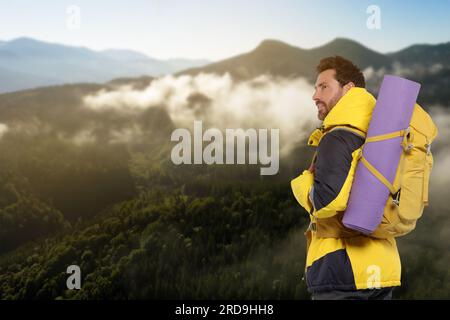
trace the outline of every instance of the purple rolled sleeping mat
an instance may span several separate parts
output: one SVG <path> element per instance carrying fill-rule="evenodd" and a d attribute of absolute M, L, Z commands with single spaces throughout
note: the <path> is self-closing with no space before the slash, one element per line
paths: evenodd
<path fill-rule="evenodd" d="M 386 75 L 383 80 L 369 126 L 365 143 L 362 152 L 362 157 L 357 166 L 354 180 L 345 213 L 342 221 L 346 227 L 367 234 L 372 233 L 382 221 L 383 212 L 391 190 L 374 175 L 368 168 L 367 162 L 393 184 L 403 149 L 402 142 L 404 137 L 400 136 L 378 141 L 367 141 L 371 137 L 382 135 L 407 129 L 410 123 L 414 107 L 420 88 L 420 84 L 406 79 L 390 75 Z"/>

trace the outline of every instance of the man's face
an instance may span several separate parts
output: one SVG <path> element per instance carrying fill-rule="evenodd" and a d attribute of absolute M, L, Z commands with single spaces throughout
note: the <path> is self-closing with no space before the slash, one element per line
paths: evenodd
<path fill-rule="evenodd" d="M 349 89 L 345 90 L 335 78 L 336 73 L 334 69 L 330 69 L 322 72 L 318 75 L 315 86 L 315 92 L 312 98 L 314 101 L 318 109 L 318 116 L 319 120 L 324 120 L 326 116 L 339 100 Z"/>

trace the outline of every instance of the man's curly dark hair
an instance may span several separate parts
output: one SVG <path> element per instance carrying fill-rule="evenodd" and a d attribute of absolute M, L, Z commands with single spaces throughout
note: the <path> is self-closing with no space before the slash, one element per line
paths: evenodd
<path fill-rule="evenodd" d="M 336 71 L 335 79 L 343 86 L 349 82 L 353 82 L 356 87 L 360 87 L 365 88 L 365 81 L 364 76 L 360 69 L 354 64 L 350 61 L 340 56 L 336 56 L 332 57 L 329 57 L 322 59 L 316 69 L 318 73 L 320 73 L 326 70 L 332 69 Z"/>

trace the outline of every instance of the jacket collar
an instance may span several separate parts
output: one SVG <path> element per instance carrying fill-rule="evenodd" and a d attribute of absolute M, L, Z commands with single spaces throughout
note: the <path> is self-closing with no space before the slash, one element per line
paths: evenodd
<path fill-rule="evenodd" d="M 367 132 L 373 110 L 375 106 L 376 100 L 372 95 L 363 88 L 353 87 L 344 95 L 330 111 L 323 122 L 322 127 L 325 131 L 330 128 L 338 125 L 341 126 L 349 126 L 354 127 L 362 131 Z"/>
<path fill-rule="evenodd" d="M 367 134 L 368 127 L 376 101 L 374 97 L 363 88 L 354 87 L 347 92 L 330 111 L 324 120 L 321 127 L 313 131 L 308 140 L 308 145 L 313 146 L 317 146 L 325 132 L 336 126 L 349 126 L 360 130 Z"/>

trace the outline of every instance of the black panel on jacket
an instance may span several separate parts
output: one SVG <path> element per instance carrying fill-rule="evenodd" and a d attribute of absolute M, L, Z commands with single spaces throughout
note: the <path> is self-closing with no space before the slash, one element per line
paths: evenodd
<path fill-rule="evenodd" d="M 315 261 L 311 266 L 307 268 L 306 275 L 306 279 L 309 292 L 313 293 L 334 290 L 356 290 L 356 285 L 350 260 L 345 249 L 341 249 L 330 253 Z"/>
<path fill-rule="evenodd" d="M 317 149 L 317 158 L 315 164 L 314 182 L 312 198 L 315 210 L 319 210 L 325 207 L 337 197 L 346 179 L 349 172 L 352 160 L 352 152 L 361 147 L 364 142 L 364 138 L 350 131 L 343 129 L 335 129 L 324 136 L 320 142 Z"/>

